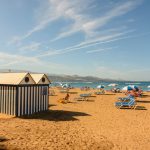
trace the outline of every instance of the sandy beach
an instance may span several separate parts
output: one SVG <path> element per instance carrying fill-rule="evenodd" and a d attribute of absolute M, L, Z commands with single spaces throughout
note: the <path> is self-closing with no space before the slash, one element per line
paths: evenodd
<path fill-rule="evenodd" d="M 58 102 L 58 100 L 65 97 L 66 93 L 60 93 L 59 89 L 53 88 L 55 92 L 55 96 L 49 96 L 49 111 L 33 115 L 29 117 L 25 117 L 17 118 L 0 114 L 0 137 L 5 138 L 0 143 L 0 149 L 11 149 L 37 150 L 102 150 L 146 150 L 150 149 L 150 93 L 145 92 L 143 98 L 136 98 L 137 104 L 137 109 L 118 109 L 114 106 L 114 102 L 116 102 L 118 97 L 126 96 L 122 93 L 112 93 L 108 92 L 104 95 L 95 95 L 93 89 L 89 91 L 82 91 L 79 89 L 70 89 L 70 103 L 64 104 Z M 82 93 L 92 93 L 92 96 L 86 101 L 78 101 L 73 99 Z"/>

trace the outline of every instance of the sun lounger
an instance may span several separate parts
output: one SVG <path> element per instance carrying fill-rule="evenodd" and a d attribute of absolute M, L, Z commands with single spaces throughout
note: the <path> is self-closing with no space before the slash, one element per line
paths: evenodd
<path fill-rule="evenodd" d="M 75 97 L 74 100 L 81 101 L 87 101 L 88 99 L 88 97 Z"/>
<path fill-rule="evenodd" d="M 86 100 L 87 101 L 92 94 L 90 93 L 86 93 L 84 94 L 80 94 L 79 97 L 75 97 L 74 100 L 81 101 L 85 101 Z"/>
<path fill-rule="evenodd" d="M 87 93 L 83 94 L 80 94 L 80 97 L 90 97 L 91 95 L 91 93 Z"/>
<path fill-rule="evenodd" d="M 134 96 L 130 95 L 126 96 L 128 97 L 119 97 L 118 100 L 122 101 L 126 101 L 131 99 L 129 98 L 134 98 Z"/>
<path fill-rule="evenodd" d="M 115 105 L 117 108 L 134 108 L 135 110 L 136 106 L 136 103 L 134 98 L 130 98 L 130 101 L 126 102 L 116 102 Z"/>
<path fill-rule="evenodd" d="M 94 93 L 97 95 L 100 95 L 105 94 L 105 91 L 99 91 Z"/>

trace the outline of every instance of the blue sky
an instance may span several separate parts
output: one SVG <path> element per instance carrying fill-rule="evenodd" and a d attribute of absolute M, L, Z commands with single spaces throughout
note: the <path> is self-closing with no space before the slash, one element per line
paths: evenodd
<path fill-rule="evenodd" d="M 65 74 L 74 75 L 76 74 L 84 76 L 90 75 L 105 78 L 132 80 L 150 80 L 150 63 L 149 59 L 150 55 L 150 12 L 149 14 L 150 6 L 150 0 L 73 0 L 12 0 L 14 1 L 6 0 L 0 0 L 0 69 L 18 69 L 57 74 Z"/>

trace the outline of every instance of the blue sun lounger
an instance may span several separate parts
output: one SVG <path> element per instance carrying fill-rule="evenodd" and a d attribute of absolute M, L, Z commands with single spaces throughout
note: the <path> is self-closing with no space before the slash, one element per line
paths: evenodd
<path fill-rule="evenodd" d="M 131 95 L 126 96 L 128 97 L 119 97 L 118 100 L 122 101 L 126 101 L 131 99 L 129 98 L 135 98 Z"/>
<path fill-rule="evenodd" d="M 80 94 L 79 97 L 74 98 L 74 100 L 83 101 L 87 100 L 85 101 L 87 101 L 92 94 L 90 93 L 86 93 L 84 94 Z"/>
<path fill-rule="evenodd" d="M 80 97 L 90 97 L 91 95 L 91 93 L 88 93 L 84 94 L 80 94 Z"/>
<path fill-rule="evenodd" d="M 105 91 L 98 91 L 93 94 L 99 95 L 101 95 L 105 94 Z"/>
<path fill-rule="evenodd" d="M 134 108 L 135 110 L 136 106 L 136 103 L 134 98 L 129 98 L 131 99 L 127 102 L 117 102 L 116 101 L 115 106 L 120 109 L 121 108 Z"/>

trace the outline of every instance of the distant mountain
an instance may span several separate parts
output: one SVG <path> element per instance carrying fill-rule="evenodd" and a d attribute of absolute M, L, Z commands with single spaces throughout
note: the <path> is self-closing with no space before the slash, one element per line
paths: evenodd
<path fill-rule="evenodd" d="M 85 76 L 71 75 L 48 75 L 49 79 L 53 82 L 97 82 L 104 81 L 105 82 L 107 81 L 110 82 L 108 81 L 112 82 L 117 80 L 109 79 L 105 79 L 97 77 L 91 76 Z"/>
<path fill-rule="evenodd" d="M 97 77 L 91 76 L 87 76 L 71 75 L 62 75 L 50 74 L 46 73 L 48 77 L 51 81 L 52 82 L 101 82 L 99 81 L 108 82 L 106 81 L 110 82 L 108 81 L 113 82 L 118 80 L 109 79 L 105 79 Z M 38 72 L 33 72 L 25 70 L 18 70 L 4 69 L 0 69 L 0 72 L 18 72 L 16 73 L 21 72 L 25 72 L 36 73 L 40 73 Z"/>

